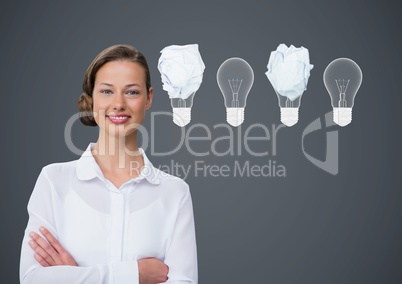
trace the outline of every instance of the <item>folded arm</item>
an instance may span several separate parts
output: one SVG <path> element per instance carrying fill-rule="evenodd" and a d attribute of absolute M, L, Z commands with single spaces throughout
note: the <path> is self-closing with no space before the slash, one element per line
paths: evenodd
<path fill-rule="evenodd" d="M 84 267 L 72 266 L 73 262 L 66 265 L 60 265 L 43 267 L 38 261 L 41 257 L 35 258 L 35 253 L 29 244 L 30 238 L 29 233 L 37 231 L 40 226 L 46 227 L 53 235 L 56 240 L 58 236 L 56 226 L 54 219 L 55 214 L 54 207 L 63 205 L 58 203 L 58 198 L 53 186 L 46 173 L 46 167 L 41 172 L 36 183 L 28 204 L 28 209 L 29 219 L 22 243 L 20 263 L 20 282 L 23 284 L 41 284 L 45 283 L 66 284 L 88 284 L 92 283 L 97 284 L 140 284 L 139 279 L 138 264 L 136 260 L 120 262 L 103 265 L 93 265 Z M 65 256 L 60 255 L 58 260 L 57 256 L 53 255 L 52 259 L 55 263 Z M 53 247 L 56 252 L 57 247 Z"/>

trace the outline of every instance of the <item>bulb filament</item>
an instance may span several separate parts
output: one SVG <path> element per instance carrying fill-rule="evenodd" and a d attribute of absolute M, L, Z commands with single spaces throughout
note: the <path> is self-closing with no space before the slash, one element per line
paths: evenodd
<path fill-rule="evenodd" d="M 242 80 L 238 79 L 228 79 L 229 84 L 231 88 L 233 96 L 232 98 L 231 107 L 235 107 L 237 108 L 239 107 L 238 94 L 240 87 L 242 83 Z"/>
<path fill-rule="evenodd" d="M 341 107 L 347 107 L 347 103 L 345 99 L 345 94 L 350 80 L 342 79 L 337 79 L 339 80 L 335 80 L 338 88 L 340 99 L 338 102 L 338 106 Z"/>

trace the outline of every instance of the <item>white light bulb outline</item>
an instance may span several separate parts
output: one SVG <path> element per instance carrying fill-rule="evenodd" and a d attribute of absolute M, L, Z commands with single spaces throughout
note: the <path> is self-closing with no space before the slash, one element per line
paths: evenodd
<path fill-rule="evenodd" d="M 331 102 L 333 109 L 333 119 L 336 124 L 343 127 L 351 123 L 352 119 L 352 111 L 354 104 L 354 100 L 363 80 L 363 74 L 361 68 L 356 62 L 349 58 L 342 57 L 332 60 L 325 69 L 323 75 L 324 84 L 331 98 Z M 331 74 L 334 73 L 339 73 L 340 69 L 342 74 Z M 349 90 L 352 84 L 352 91 Z M 349 76 L 345 74 L 351 74 Z"/>
<path fill-rule="evenodd" d="M 218 85 L 224 98 L 226 110 L 226 121 L 232 126 L 236 127 L 242 124 L 244 120 L 244 112 L 246 105 L 246 101 L 254 81 L 254 72 L 250 64 L 242 58 L 237 57 L 233 57 L 225 60 L 220 66 L 217 71 L 217 79 Z M 234 65 L 229 68 L 228 65 Z"/>

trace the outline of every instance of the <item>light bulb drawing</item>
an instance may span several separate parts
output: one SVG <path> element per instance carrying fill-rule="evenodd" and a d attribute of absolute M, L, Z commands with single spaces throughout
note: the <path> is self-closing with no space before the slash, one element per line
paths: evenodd
<path fill-rule="evenodd" d="M 254 81 L 254 73 L 252 68 L 244 59 L 235 57 L 228 59 L 222 63 L 217 72 L 217 83 L 223 95 L 227 114 L 226 119 L 229 124 L 235 127 L 241 125 L 244 121 L 244 111 L 248 95 Z"/>
<path fill-rule="evenodd" d="M 313 66 L 310 62 L 308 50 L 303 47 L 297 48 L 292 45 L 288 47 L 284 44 L 280 44 L 276 51 L 272 51 L 267 66 L 268 70 L 265 74 L 271 83 L 278 98 L 278 103 L 280 108 L 281 122 L 289 127 L 294 125 L 298 122 L 299 116 L 299 109 L 303 92 L 307 89 L 307 85 L 311 70 Z"/>
<path fill-rule="evenodd" d="M 341 126 L 345 126 L 351 123 L 352 119 L 352 109 L 354 105 L 354 99 L 361 85 L 362 79 L 362 72 L 359 66 L 352 60 L 348 58 L 338 58 L 331 62 L 326 68 L 323 75 L 324 83 L 331 99 L 331 104 L 333 108 L 333 119 L 335 123 Z"/>
<path fill-rule="evenodd" d="M 171 103 L 173 114 L 173 122 L 178 126 L 183 127 L 191 122 L 191 109 L 193 105 L 193 100 L 195 95 L 201 84 L 205 67 L 198 49 L 198 44 L 191 44 L 189 45 L 171 45 L 161 50 L 161 55 L 158 61 L 158 69 L 160 72 L 164 90 L 168 92 Z"/>

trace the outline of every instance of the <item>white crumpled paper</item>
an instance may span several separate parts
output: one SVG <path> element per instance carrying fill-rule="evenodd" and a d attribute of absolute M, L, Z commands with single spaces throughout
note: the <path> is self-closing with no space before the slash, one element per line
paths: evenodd
<path fill-rule="evenodd" d="M 161 50 L 161 55 L 158 62 L 158 69 L 160 72 L 164 90 L 168 92 L 170 98 L 180 98 L 185 99 L 198 90 L 201 84 L 205 67 L 198 49 L 198 44 L 192 44 L 183 46 L 175 45 L 168 46 Z"/>
<path fill-rule="evenodd" d="M 265 73 L 277 93 L 288 98 L 292 101 L 302 95 L 307 88 L 308 79 L 310 75 L 310 71 L 313 67 L 310 62 L 308 49 L 303 47 L 297 48 L 292 45 L 288 48 L 285 44 L 280 44 L 276 51 L 272 51 L 268 63 L 268 71 Z"/>

